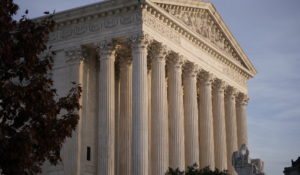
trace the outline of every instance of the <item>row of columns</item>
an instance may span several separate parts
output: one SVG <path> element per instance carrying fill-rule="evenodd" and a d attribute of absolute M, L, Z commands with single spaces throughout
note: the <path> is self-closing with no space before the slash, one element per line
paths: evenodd
<path fill-rule="evenodd" d="M 185 63 L 182 57 L 175 53 L 167 51 L 166 47 L 157 42 L 152 44 L 148 51 L 149 40 L 144 35 L 131 38 L 131 56 L 120 59 L 120 115 L 118 127 L 118 144 L 116 148 L 119 156 L 116 166 L 115 157 L 115 92 L 115 47 L 109 43 L 100 44 L 100 72 L 99 91 L 100 95 L 99 118 L 99 140 L 98 175 L 114 175 L 115 168 L 118 168 L 118 174 L 127 175 L 148 175 L 151 168 L 151 174 L 164 175 L 169 167 L 183 169 L 195 163 L 202 168 L 208 166 L 212 169 L 217 168 L 222 170 L 229 169 L 229 173 L 234 173 L 230 160 L 233 152 L 237 150 L 238 144 L 247 143 L 246 95 L 239 93 L 238 98 L 234 88 L 225 85 L 223 81 L 216 79 L 209 73 L 199 69 L 196 65 L 190 62 Z M 149 75 L 147 75 L 147 58 L 151 59 L 151 91 L 149 91 Z"/>

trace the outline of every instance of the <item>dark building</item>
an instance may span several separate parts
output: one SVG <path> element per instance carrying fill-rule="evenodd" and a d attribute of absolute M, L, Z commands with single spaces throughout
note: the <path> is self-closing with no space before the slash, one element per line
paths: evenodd
<path fill-rule="evenodd" d="M 292 161 L 292 166 L 290 167 L 285 167 L 283 173 L 284 171 L 284 175 L 300 175 L 300 157 L 297 157 L 299 158 L 295 161 L 292 160 L 291 163 Z"/>

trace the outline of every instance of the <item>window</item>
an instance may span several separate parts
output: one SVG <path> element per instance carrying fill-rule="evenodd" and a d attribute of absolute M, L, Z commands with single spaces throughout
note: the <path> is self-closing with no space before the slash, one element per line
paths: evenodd
<path fill-rule="evenodd" d="M 91 149 L 88 145 L 87 150 L 87 161 L 90 161 L 91 159 Z"/>

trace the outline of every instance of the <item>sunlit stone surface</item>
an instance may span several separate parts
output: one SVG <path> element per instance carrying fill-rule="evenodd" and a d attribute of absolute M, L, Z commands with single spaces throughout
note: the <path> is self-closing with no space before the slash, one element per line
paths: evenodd
<path fill-rule="evenodd" d="M 216 10 L 210 3 L 197 0 L 150 0 L 146 1 L 126 0 L 114 0 L 101 2 L 56 14 L 57 25 L 54 32 L 50 36 L 49 43 L 57 53 L 54 58 L 53 79 L 59 94 L 65 94 L 72 80 L 82 84 L 83 92 L 80 102 L 82 107 L 79 113 L 81 117 L 77 128 L 72 137 L 67 139 L 61 151 L 62 163 L 56 166 L 51 166 L 46 162 L 43 168 L 43 174 L 50 175 L 163 175 L 169 167 L 184 169 L 195 163 L 202 167 L 208 166 L 212 169 L 228 170 L 232 174 L 236 173 L 232 165 L 232 155 L 240 146 L 248 143 L 246 109 L 248 98 L 248 80 L 256 75 L 256 70 L 235 39 Z"/>

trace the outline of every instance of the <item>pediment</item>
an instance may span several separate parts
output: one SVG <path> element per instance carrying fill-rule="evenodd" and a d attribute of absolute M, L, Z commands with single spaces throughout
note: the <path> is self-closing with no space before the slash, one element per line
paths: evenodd
<path fill-rule="evenodd" d="M 251 62 L 240 47 L 236 40 L 232 35 L 220 16 L 215 9 L 211 3 L 202 1 L 192 0 L 183 1 L 177 0 L 152 0 L 156 5 L 172 16 L 182 25 L 189 29 L 198 34 L 198 37 L 208 42 L 216 48 L 222 52 L 227 55 L 235 62 L 253 74 L 253 77 L 256 73 L 256 70 Z"/>

